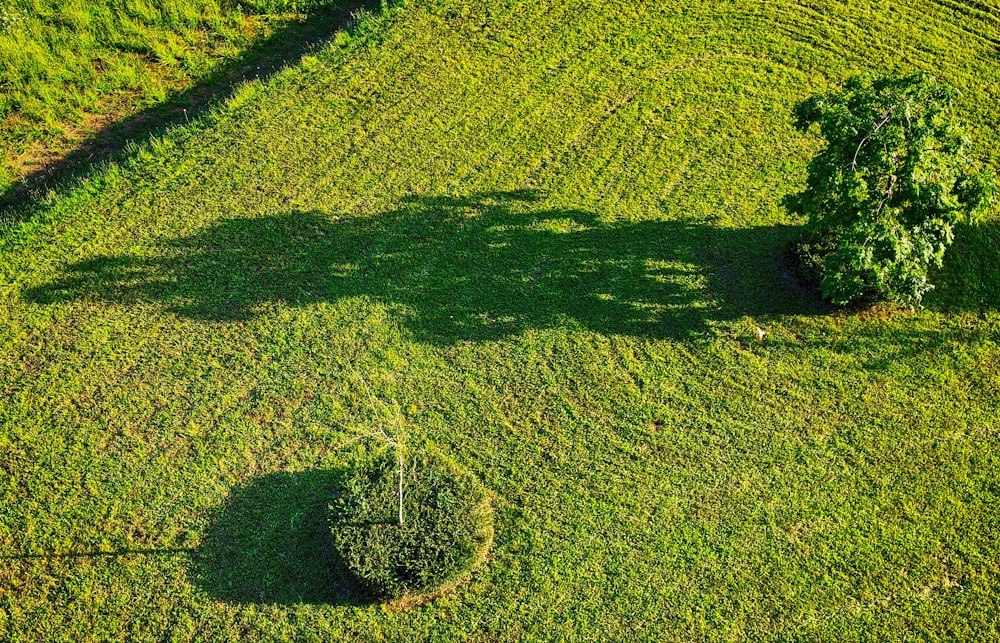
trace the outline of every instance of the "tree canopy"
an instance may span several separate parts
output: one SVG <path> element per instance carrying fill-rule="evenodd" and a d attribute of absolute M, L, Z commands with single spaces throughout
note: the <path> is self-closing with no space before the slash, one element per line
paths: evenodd
<path fill-rule="evenodd" d="M 952 243 L 956 223 L 977 221 L 994 201 L 995 179 L 972 160 L 969 140 L 953 109 L 958 92 L 926 73 L 920 72 L 900 78 L 854 76 L 841 88 L 813 96 L 795 106 L 795 127 L 806 133 L 816 124 L 827 144 L 808 165 L 807 189 L 791 199 L 791 210 L 808 217 L 808 236 L 797 248 L 798 259 L 819 284 L 824 296 L 839 305 L 862 301 L 891 300 L 916 305 L 930 288 L 928 269 L 941 266 L 946 248 Z"/>

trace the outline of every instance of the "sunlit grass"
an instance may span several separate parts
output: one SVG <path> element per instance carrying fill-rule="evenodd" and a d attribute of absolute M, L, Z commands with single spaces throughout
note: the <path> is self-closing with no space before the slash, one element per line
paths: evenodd
<path fill-rule="evenodd" d="M 790 106 L 856 71 L 929 69 L 964 92 L 959 105 L 983 161 L 998 167 L 999 29 L 995 4 L 809 1 L 800 3 L 466 2 L 438 0 L 406 4 L 265 82 L 246 85 L 226 106 L 139 146 L 121 163 L 100 168 L 35 205 L 0 240 L 0 638 L 18 639 L 697 640 L 827 640 L 990 639 L 1000 625 L 1000 461 L 1000 291 L 996 269 L 997 219 L 963 230 L 922 310 L 832 311 L 784 277 L 782 254 L 801 224 L 780 207 L 782 196 L 800 188 L 816 143 L 792 130 Z M 354 373 L 361 373 L 379 399 L 397 402 L 415 441 L 430 440 L 482 480 L 495 496 L 496 532 L 490 559 L 461 590 L 417 610 L 394 612 L 358 603 L 331 575 L 322 514 L 333 476 L 377 419 Z"/>
<path fill-rule="evenodd" d="M 306 8 L 307 2 L 288 0 L 233 2 L 226 0 L 174 0 L 167 2 L 140 0 L 7 0 L 0 8 L 0 144 L 0 192 L 10 189 L 22 177 L 45 169 L 54 158 L 64 155 L 103 127 L 164 101 L 208 78 L 283 27 L 301 16 L 290 12 Z"/>

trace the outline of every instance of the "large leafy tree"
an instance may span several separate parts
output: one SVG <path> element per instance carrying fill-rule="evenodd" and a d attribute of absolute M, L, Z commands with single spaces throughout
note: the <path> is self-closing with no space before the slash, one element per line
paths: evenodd
<path fill-rule="evenodd" d="M 977 220 L 993 202 L 995 180 L 977 166 L 969 154 L 969 142 L 952 108 L 958 92 L 922 72 L 899 78 L 852 77 L 842 88 L 813 96 L 795 107 L 796 128 L 806 133 L 816 124 L 827 145 L 809 164 L 806 190 L 790 199 L 793 211 L 808 217 L 807 235 L 795 250 L 801 266 L 818 282 L 824 295 L 838 305 L 885 299 L 916 305 L 930 288 L 927 271 L 933 266 L 940 267 L 956 223 Z"/>

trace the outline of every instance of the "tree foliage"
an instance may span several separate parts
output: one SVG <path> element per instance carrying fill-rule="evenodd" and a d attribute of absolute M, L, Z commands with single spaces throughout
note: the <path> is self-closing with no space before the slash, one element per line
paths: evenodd
<path fill-rule="evenodd" d="M 927 271 L 933 266 L 940 267 L 957 223 L 977 220 L 992 203 L 996 185 L 992 176 L 979 168 L 969 154 L 970 143 L 952 108 L 957 92 L 924 72 L 900 78 L 854 76 L 840 89 L 812 96 L 795 107 L 795 126 L 804 133 L 817 124 L 827 146 L 809 163 L 806 190 L 790 199 L 792 211 L 808 217 L 808 236 L 794 249 L 802 267 L 817 281 L 824 295 L 838 305 L 885 299 L 916 305 L 930 288 Z"/>

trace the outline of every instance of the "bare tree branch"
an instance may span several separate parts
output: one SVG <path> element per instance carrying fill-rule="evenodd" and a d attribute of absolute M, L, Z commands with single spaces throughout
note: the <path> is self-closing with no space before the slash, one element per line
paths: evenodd
<path fill-rule="evenodd" d="M 898 105 L 893 105 L 883 114 L 882 119 L 871 132 L 866 135 L 859 143 L 854 155 L 851 166 L 853 171 L 857 171 L 857 162 L 860 151 L 864 144 L 876 133 L 884 126 L 887 124 L 893 112 Z"/>

